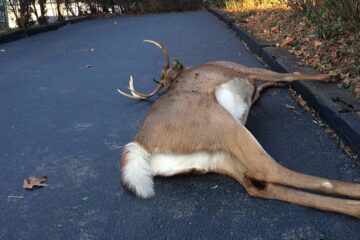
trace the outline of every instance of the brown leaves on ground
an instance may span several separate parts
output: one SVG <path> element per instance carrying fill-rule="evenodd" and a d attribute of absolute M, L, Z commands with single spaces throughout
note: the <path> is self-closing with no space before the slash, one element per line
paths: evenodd
<path fill-rule="evenodd" d="M 49 185 L 44 183 L 47 180 L 47 176 L 41 176 L 37 177 L 33 176 L 28 176 L 29 182 L 28 181 L 24 179 L 23 186 L 24 189 L 31 190 L 35 187 L 45 187 Z"/>
<path fill-rule="evenodd" d="M 353 91 L 357 94 L 360 94 L 360 85 L 359 87 L 355 87 Z"/>
<path fill-rule="evenodd" d="M 288 36 L 281 42 L 280 47 L 284 47 L 290 45 L 294 42 L 294 38 L 293 38 L 289 36 Z"/>
<path fill-rule="evenodd" d="M 316 34 L 316 25 L 301 14 L 297 14 L 287 8 L 274 8 L 266 10 L 252 10 L 251 14 L 247 14 L 246 10 L 234 13 L 229 13 L 229 16 L 236 19 L 235 24 L 241 28 L 246 30 L 258 38 L 288 49 L 295 57 L 301 60 L 301 65 L 309 65 L 315 68 L 320 72 L 325 73 L 330 73 L 334 75 L 339 75 L 342 82 L 338 87 L 349 89 L 360 101 L 360 35 L 345 28 L 342 29 L 339 35 L 326 39 L 319 38 Z"/>

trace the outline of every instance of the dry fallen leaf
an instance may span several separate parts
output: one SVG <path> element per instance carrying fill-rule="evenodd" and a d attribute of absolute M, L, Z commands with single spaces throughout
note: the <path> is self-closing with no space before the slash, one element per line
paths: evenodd
<path fill-rule="evenodd" d="M 330 54 L 330 56 L 333 58 L 331 59 L 336 59 L 338 55 L 336 51 L 337 50 L 333 50 Z"/>
<path fill-rule="evenodd" d="M 360 85 L 359 87 L 355 87 L 353 90 L 354 93 L 356 94 L 360 94 Z"/>
<path fill-rule="evenodd" d="M 284 47 L 291 44 L 291 42 L 292 44 L 294 40 L 295 39 L 289 36 L 287 37 L 281 42 L 280 46 L 283 47 Z"/>
<path fill-rule="evenodd" d="M 303 40 L 303 42 L 310 42 L 311 41 L 309 37 L 305 37 Z"/>
<path fill-rule="evenodd" d="M 47 176 L 42 176 L 38 177 L 32 176 L 27 177 L 29 178 L 30 182 L 24 179 L 23 186 L 24 189 L 31 190 L 35 187 L 45 187 L 49 185 L 44 183 L 47 179 Z"/>
<path fill-rule="evenodd" d="M 294 55 L 297 57 L 299 57 L 303 55 L 303 52 L 301 51 L 294 51 Z"/>
<path fill-rule="evenodd" d="M 285 104 L 286 108 L 294 110 L 295 108 L 295 107 L 288 104 Z"/>
<path fill-rule="evenodd" d="M 315 49 L 316 48 L 320 47 L 323 43 L 320 41 L 315 41 L 314 44 Z"/>
<path fill-rule="evenodd" d="M 279 31 L 279 27 L 277 26 L 273 27 L 270 29 L 272 32 L 278 32 Z"/>
<path fill-rule="evenodd" d="M 301 98 L 298 98 L 297 101 L 300 106 L 304 107 L 307 103 L 306 101 Z"/>

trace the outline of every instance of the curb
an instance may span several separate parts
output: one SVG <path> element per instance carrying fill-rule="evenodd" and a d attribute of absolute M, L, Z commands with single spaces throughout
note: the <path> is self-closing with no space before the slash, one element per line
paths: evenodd
<path fill-rule="evenodd" d="M 27 29 L 14 31 L 9 33 L 0 34 L 0 44 L 2 44 L 14 41 L 30 36 L 45 32 L 50 31 L 56 30 L 68 24 L 73 24 L 92 19 L 92 17 L 81 17 L 79 18 L 71 19 L 51 24 L 48 24 L 44 26 L 39 26 Z"/>
<path fill-rule="evenodd" d="M 346 90 L 338 88 L 336 84 L 325 84 L 313 81 L 296 81 L 292 83 L 293 89 L 300 94 L 303 98 L 336 133 L 359 157 L 360 155 L 360 115 L 356 112 L 360 112 L 360 103 L 351 96 Z M 235 26 L 234 21 L 225 14 L 219 12 L 213 9 L 206 9 L 212 14 L 227 25 L 228 27 L 234 31 L 237 36 L 247 44 L 251 51 L 257 55 L 268 65 L 271 70 L 279 72 L 311 72 L 313 73 L 317 71 L 308 66 L 301 66 L 300 61 L 295 58 L 285 49 L 272 46 L 255 38 L 247 32 Z"/>

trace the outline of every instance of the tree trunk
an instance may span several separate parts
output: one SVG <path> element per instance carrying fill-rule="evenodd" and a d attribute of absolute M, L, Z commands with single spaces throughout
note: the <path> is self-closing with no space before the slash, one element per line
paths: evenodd
<path fill-rule="evenodd" d="M 63 16 L 61 12 L 61 1 L 60 0 L 56 0 L 56 5 L 57 9 L 58 19 L 59 21 L 63 20 Z"/>

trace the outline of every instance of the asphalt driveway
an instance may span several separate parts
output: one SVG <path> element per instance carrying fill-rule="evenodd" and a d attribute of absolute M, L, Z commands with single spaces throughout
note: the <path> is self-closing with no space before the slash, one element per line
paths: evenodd
<path fill-rule="evenodd" d="M 218 60 L 230 60 L 254 67 L 263 67 L 259 60 L 224 26 L 206 12 L 190 12 L 142 16 L 109 18 L 83 22 L 0 46 L 0 74 L 0 239 L 229 239 L 337 239 L 360 239 L 360 221 L 350 217 L 333 213 L 319 211 L 282 202 L 250 198 L 236 181 L 228 177 L 211 174 L 199 176 L 194 175 L 155 180 L 156 197 L 148 200 L 138 199 L 119 186 L 119 153 L 122 146 L 131 140 L 153 102 L 134 102 L 115 93 L 117 88 L 126 89 L 128 78 L 131 73 L 140 92 L 152 90 L 154 86 L 151 78 L 158 78 L 163 58 L 158 48 L 141 43 L 143 39 L 155 39 L 165 44 L 171 57 L 180 59 L 187 66 Z M 312 117 L 293 101 L 286 89 L 274 89 L 265 93 L 252 110 L 247 126 L 272 157 L 287 167 L 305 173 L 351 181 L 360 181 L 360 165 L 344 155 L 318 125 L 314 123 Z M 30 175 L 48 175 L 49 187 L 28 191 L 22 190 L 22 180 Z M 295 106 L 295 111 L 288 109 L 285 104 Z"/>

